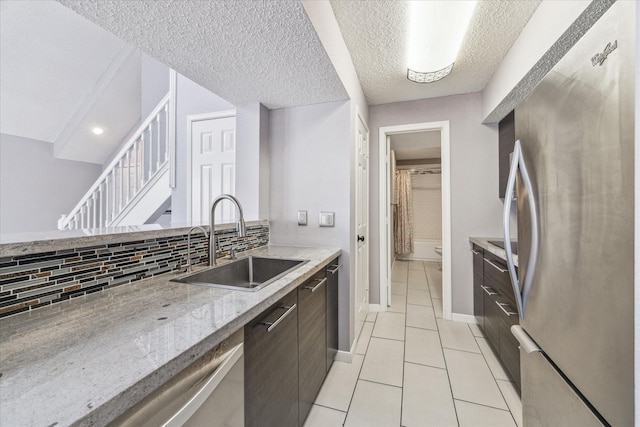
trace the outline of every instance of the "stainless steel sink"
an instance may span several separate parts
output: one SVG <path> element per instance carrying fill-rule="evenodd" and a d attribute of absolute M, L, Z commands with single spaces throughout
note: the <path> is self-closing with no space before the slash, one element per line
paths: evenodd
<path fill-rule="evenodd" d="M 263 288 L 276 280 L 306 263 L 309 260 L 301 260 L 251 256 L 244 258 L 171 280 L 177 282 L 244 291 L 256 291 Z"/>

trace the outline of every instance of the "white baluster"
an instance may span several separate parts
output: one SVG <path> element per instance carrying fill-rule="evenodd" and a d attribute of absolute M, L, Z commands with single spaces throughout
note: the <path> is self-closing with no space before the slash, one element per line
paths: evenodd
<path fill-rule="evenodd" d="M 144 185 L 146 181 L 145 167 L 146 163 L 146 153 L 145 144 L 146 140 L 144 131 L 141 135 L 140 154 L 140 187 L 144 186 Z"/>
<path fill-rule="evenodd" d="M 109 183 L 111 175 L 112 174 L 108 174 L 105 178 L 104 197 L 105 203 L 104 216 L 104 220 L 103 224 L 104 228 L 109 220 L 110 216 L 110 210 L 111 206 L 110 199 L 110 187 Z"/>
<path fill-rule="evenodd" d="M 169 106 L 167 102 L 164 108 L 165 126 L 165 133 L 164 144 L 165 150 L 164 159 L 165 163 L 168 160 L 169 156 L 169 142 L 168 144 L 169 138 L 169 121 L 168 110 Z"/>
<path fill-rule="evenodd" d="M 92 208 L 92 227 L 90 228 L 97 228 L 97 223 L 98 219 L 97 217 L 98 211 L 97 198 L 97 194 L 95 191 L 92 195 L 92 204 L 91 202 Z"/>
<path fill-rule="evenodd" d="M 153 139 L 152 124 L 150 124 L 148 128 L 149 136 L 149 156 L 148 175 L 148 179 L 151 179 L 153 166 L 154 162 L 153 161 Z"/>
<path fill-rule="evenodd" d="M 120 159 L 119 164 L 119 190 L 120 188 L 119 195 L 119 204 L 118 202 L 119 207 L 118 214 L 122 211 L 123 207 L 124 197 L 123 198 L 124 192 L 123 165 L 123 161 L 124 160 Z"/>
<path fill-rule="evenodd" d="M 137 195 L 139 188 L 139 153 L 138 141 L 137 139 L 134 143 L 132 151 L 133 153 L 135 170 L 134 171 L 134 189 L 133 196 Z"/>
<path fill-rule="evenodd" d="M 98 192 L 99 196 L 98 198 L 99 202 L 99 223 L 98 227 L 103 229 L 104 223 L 104 206 L 103 183 L 101 183 L 98 188 Z"/>
<path fill-rule="evenodd" d="M 117 189 L 116 182 L 116 177 L 115 168 L 114 168 L 111 173 L 112 190 L 111 193 L 112 200 L 111 207 L 111 216 L 110 221 L 111 221 L 115 218 L 116 212 L 116 205 L 117 201 L 116 196 Z"/>
<path fill-rule="evenodd" d="M 125 205 L 127 204 L 130 199 L 130 154 L 129 150 L 125 153 L 125 158 L 124 163 L 126 166 L 126 182 Z"/>
<path fill-rule="evenodd" d="M 80 211 L 80 228 L 83 229 L 85 228 L 85 218 L 86 202 L 82 207 Z"/>
<path fill-rule="evenodd" d="M 160 121 L 160 112 L 156 117 L 156 126 L 157 130 L 156 134 L 157 146 L 156 144 L 157 149 L 156 151 L 157 155 L 156 170 L 160 170 L 161 160 L 161 142 Z"/>

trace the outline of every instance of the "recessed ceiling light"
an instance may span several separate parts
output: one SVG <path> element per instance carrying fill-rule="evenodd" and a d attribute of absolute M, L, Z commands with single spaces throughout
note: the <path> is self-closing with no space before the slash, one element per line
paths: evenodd
<path fill-rule="evenodd" d="M 92 129 L 92 133 L 96 135 L 100 135 L 104 133 L 104 131 L 103 129 L 99 127 L 96 127 Z"/>
<path fill-rule="evenodd" d="M 474 10 L 478 1 L 464 0 L 435 1 L 409 1 L 409 16 L 407 54 L 407 79 L 419 83 L 428 83 L 437 81 L 449 75 L 451 71 L 462 43 Z"/>

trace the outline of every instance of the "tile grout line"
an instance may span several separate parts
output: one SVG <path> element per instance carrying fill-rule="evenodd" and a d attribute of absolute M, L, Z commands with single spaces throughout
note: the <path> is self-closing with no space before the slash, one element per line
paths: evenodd
<path fill-rule="evenodd" d="M 405 307 L 404 336 L 403 350 L 402 365 L 402 378 L 401 382 L 402 386 L 401 390 L 400 411 L 400 415 L 398 425 L 402 427 L 404 395 L 405 375 L 406 352 L 407 340 L 407 317 L 408 295 L 409 278 L 407 273 L 406 291 L 404 297 Z"/>
<path fill-rule="evenodd" d="M 349 400 L 349 405 L 348 405 L 344 421 L 343 426 L 345 425 L 349 414 L 357 386 L 359 381 L 361 381 L 360 376 L 365 362 L 366 356 L 368 352 L 370 343 L 375 325 L 378 319 L 378 313 L 376 313 L 376 318 L 374 321 L 369 323 L 373 323 L 372 333 L 369 337 L 364 355 L 363 356 L 363 361 L 358 371 L 358 375 L 356 379 L 356 383 L 354 387 L 353 391 Z M 362 333 L 362 329 L 359 338 L 358 336 L 358 341 L 360 340 Z M 357 343 L 356 346 L 357 349 Z"/>
<path fill-rule="evenodd" d="M 479 406 L 496 410 L 499 410 L 505 412 L 509 412 L 511 416 L 512 415 L 510 410 L 508 408 L 507 410 L 484 404 L 476 402 L 474 402 L 462 399 L 453 399 L 455 400 Z"/>
<path fill-rule="evenodd" d="M 487 359 L 478 343 L 477 337 L 474 336 L 474 340 L 480 349 L 483 358 L 488 367 L 492 377 L 493 378 L 497 388 L 500 393 L 507 408 L 516 426 L 519 426 L 512 411 L 507 402 L 507 400 L 503 392 L 498 383 L 498 379 L 495 376 L 493 372 L 490 368 Z M 488 351 L 492 351 L 491 347 Z M 473 336 L 473 331 L 471 331 L 471 332 Z M 488 346 L 490 344 L 487 342 Z M 501 362 L 498 360 L 499 364 Z M 469 328 L 471 330 L 470 325 Z"/>
<path fill-rule="evenodd" d="M 448 368 L 447 361 L 444 352 L 444 348 L 442 344 L 442 341 L 437 320 L 436 317 L 436 326 L 438 329 L 438 337 L 440 344 L 446 371 L 447 377 L 449 384 L 450 392 L 457 424 L 460 426 L 460 423 L 457 411 L 457 408 L 455 404 L 455 398 L 453 394 L 453 390 L 449 373 Z M 435 308 L 434 310 L 434 317 L 435 315 Z M 433 297 L 432 300 L 433 305 Z"/>

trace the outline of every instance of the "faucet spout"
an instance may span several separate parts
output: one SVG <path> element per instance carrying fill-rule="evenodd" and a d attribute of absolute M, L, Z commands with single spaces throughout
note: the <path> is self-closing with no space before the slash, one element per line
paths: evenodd
<path fill-rule="evenodd" d="M 216 261 L 215 216 L 215 207 L 223 200 L 229 200 L 235 205 L 237 210 L 239 219 L 236 225 L 237 237 L 246 237 L 246 228 L 241 205 L 239 201 L 234 196 L 227 194 L 222 194 L 213 201 L 210 214 L 210 241 L 209 256 L 210 266 L 216 266 Z"/>

